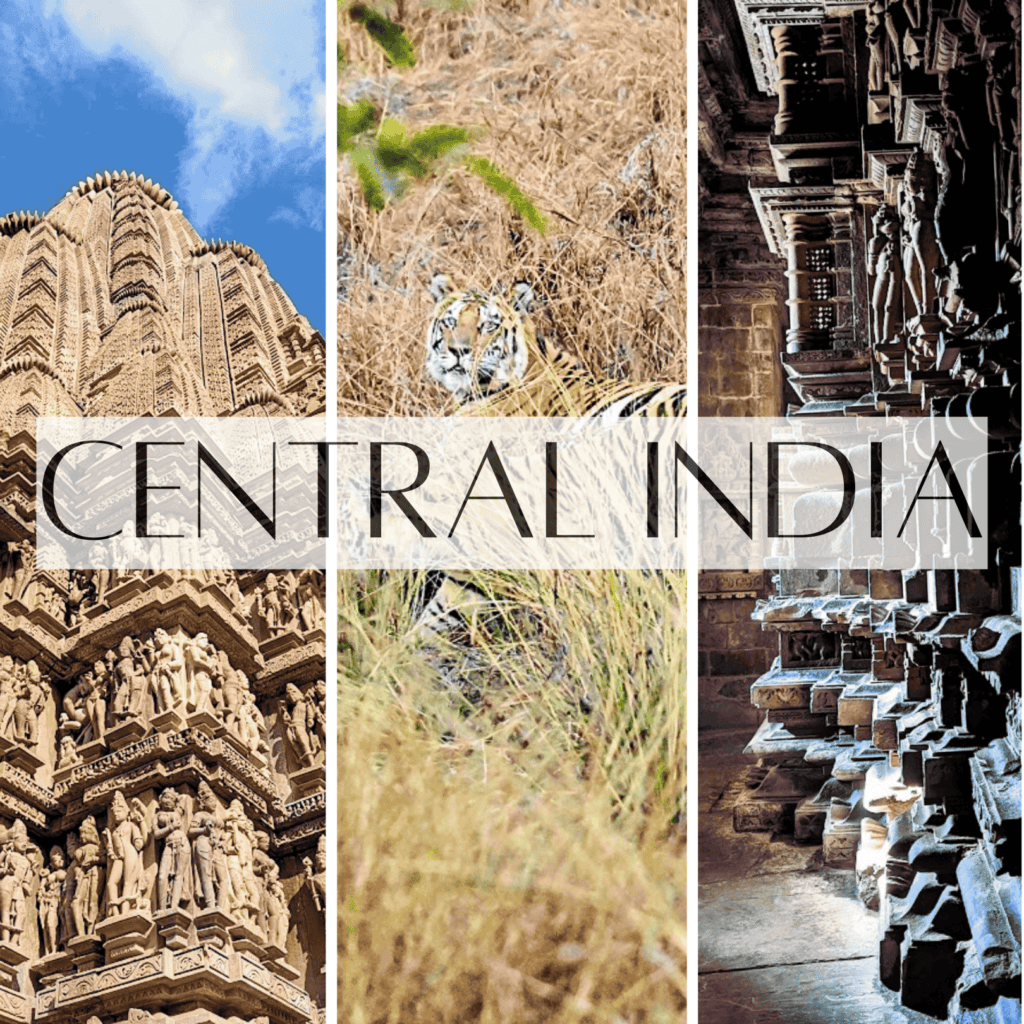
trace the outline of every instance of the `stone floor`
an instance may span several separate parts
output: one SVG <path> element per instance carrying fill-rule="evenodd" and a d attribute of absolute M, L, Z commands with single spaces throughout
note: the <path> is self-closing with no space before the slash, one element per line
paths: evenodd
<path fill-rule="evenodd" d="M 933 1019 L 899 1007 L 896 995 L 883 988 L 877 980 L 875 959 L 877 915 L 865 909 L 856 896 L 853 872 L 823 867 L 820 846 L 803 846 L 763 833 L 735 833 L 732 829 L 732 805 L 744 789 L 741 774 L 751 759 L 741 754 L 751 730 L 701 732 L 698 754 L 699 798 L 698 832 L 699 948 L 698 1024 L 934 1024 Z"/>

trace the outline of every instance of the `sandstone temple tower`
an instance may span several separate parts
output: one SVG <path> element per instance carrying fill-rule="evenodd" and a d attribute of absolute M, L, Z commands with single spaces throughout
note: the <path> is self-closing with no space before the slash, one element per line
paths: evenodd
<path fill-rule="evenodd" d="M 119 572 L 100 556 L 89 571 L 36 571 L 34 554 L 35 416 L 311 416 L 325 408 L 324 344 L 249 246 L 200 238 L 166 190 L 134 173 L 108 172 L 83 180 L 46 214 L 20 212 L 0 220 L 0 1022 L 300 1024 L 324 1019 L 325 802 L 324 578 L 321 572 Z"/>

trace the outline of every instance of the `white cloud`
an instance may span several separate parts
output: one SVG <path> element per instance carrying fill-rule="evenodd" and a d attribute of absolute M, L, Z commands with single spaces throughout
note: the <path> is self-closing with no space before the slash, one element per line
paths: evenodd
<path fill-rule="evenodd" d="M 323 125 L 322 37 L 319 26 L 322 4 L 309 0 L 303 5 L 281 0 L 65 0 L 60 8 L 70 28 L 84 46 L 99 56 L 120 56 L 141 64 L 188 112 L 188 146 L 181 159 L 181 199 L 200 231 L 248 180 L 287 161 L 304 163 L 322 153 Z"/>

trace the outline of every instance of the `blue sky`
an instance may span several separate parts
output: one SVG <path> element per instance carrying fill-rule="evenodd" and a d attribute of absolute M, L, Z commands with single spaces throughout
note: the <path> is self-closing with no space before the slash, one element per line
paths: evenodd
<path fill-rule="evenodd" d="M 254 247 L 303 314 L 323 333 L 326 322 L 325 250 L 324 3 L 315 0 L 3 0 L 0 15 L 0 214 L 22 209 L 46 211 L 76 182 L 101 170 L 135 170 L 168 188 L 201 236 L 238 240 Z"/>

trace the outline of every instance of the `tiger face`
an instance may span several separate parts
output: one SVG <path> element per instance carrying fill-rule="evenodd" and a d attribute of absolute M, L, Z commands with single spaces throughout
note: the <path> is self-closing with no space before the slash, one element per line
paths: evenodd
<path fill-rule="evenodd" d="M 448 277 L 438 274 L 432 279 L 429 290 L 437 303 L 428 325 L 426 364 L 426 372 L 461 403 L 489 395 L 523 380 L 530 359 L 529 344 L 533 329 L 528 317 L 530 288 L 524 284 L 516 284 L 509 299 L 472 290 L 456 291 Z"/>

